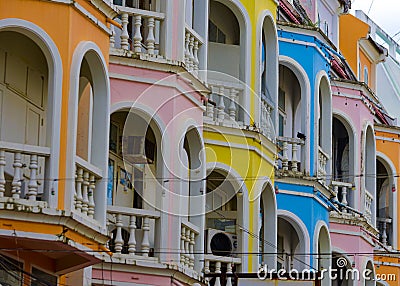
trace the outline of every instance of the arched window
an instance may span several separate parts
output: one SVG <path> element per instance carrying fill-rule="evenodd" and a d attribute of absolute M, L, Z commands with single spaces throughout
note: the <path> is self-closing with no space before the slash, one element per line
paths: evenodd
<path fill-rule="evenodd" d="M 369 76 L 368 69 L 365 65 L 364 70 L 364 81 L 368 86 L 369 82 Z"/>

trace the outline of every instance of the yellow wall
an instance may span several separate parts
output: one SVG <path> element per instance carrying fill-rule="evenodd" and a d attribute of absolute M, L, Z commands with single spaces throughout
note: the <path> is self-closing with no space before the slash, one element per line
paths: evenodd
<path fill-rule="evenodd" d="M 354 16 L 350 14 L 344 14 L 340 16 L 339 25 L 339 36 L 340 50 L 348 62 L 354 73 L 357 74 L 358 68 L 358 55 L 359 47 L 358 42 L 360 38 L 366 37 L 369 31 L 369 26 L 365 23 Z"/>
<path fill-rule="evenodd" d="M 252 201 L 248 207 L 249 211 L 249 231 L 253 233 L 258 233 L 256 227 L 258 220 L 257 213 L 259 207 L 255 199 L 262 190 L 256 188 L 255 184 L 259 183 L 259 180 L 253 178 L 269 177 L 273 183 L 274 169 L 273 163 L 275 159 L 275 152 L 271 152 L 266 149 L 266 145 L 257 140 L 251 138 L 224 134 L 223 136 L 210 132 L 205 132 L 204 135 L 205 140 L 214 140 L 228 143 L 234 143 L 256 147 L 262 152 L 265 157 L 269 158 L 270 163 L 255 152 L 241 149 L 206 144 L 207 150 L 207 162 L 220 162 L 232 167 L 242 177 L 249 192 L 249 199 Z M 255 91 L 259 80 L 257 72 L 259 68 L 260 63 L 255 60 L 260 57 L 259 42 L 256 40 L 262 38 L 256 33 L 261 33 L 262 29 L 258 25 L 262 26 L 262 22 L 258 22 L 263 11 L 268 10 L 276 20 L 277 3 L 272 0 L 261 1 L 257 0 L 243 0 L 241 1 L 249 16 L 251 24 L 251 50 L 250 79 L 250 88 Z M 251 93 L 250 104 L 250 110 L 251 122 L 254 122 L 256 99 L 252 91 Z M 248 252 L 257 251 L 257 239 L 249 239 L 248 244 L 249 247 Z M 249 258 L 249 270 L 254 267 L 252 260 Z M 269 141 L 270 147 L 275 150 L 275 146 Z"/>

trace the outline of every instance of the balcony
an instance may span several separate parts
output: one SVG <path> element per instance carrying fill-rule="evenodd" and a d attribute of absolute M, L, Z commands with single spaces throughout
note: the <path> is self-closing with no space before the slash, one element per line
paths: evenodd
<path fill-rule="evenodd" d="M 188 268 L 194 270 L 195 262 L 195 242 L 200 232 L 198 227 L 189 222 L 185 222 L 181 224 L 180 251 L 180 263 L 184 268 Z"/>
<path fill-rule="evenodd" d="M 97 187 L 95 183 L 103 178 L 102 171 L 96 167 L 92 165 L 78 156 L 75 156 L 76 168 L 75 190 L 74 197 L 74 209 L 76 213 L 86 218 L 93 219 L 95 212 L 95 199 L 94 199 Z"/>
<path fill-rule="evenodd" d="M 391 218 L 377 217 L 377 222 L 379 233 L 380 242 L 381 242 L 383 246 L 387 247 L 392 245 L 392 241 L 393 223 L 392 225 L 393 220 Z"/>
<path fill-rule="evenodd" d="M 218 276 L 213 278 L 207 277 L 207 274 L 223 274 L 221 273 L 232 274 L 241 264 L 241 258 L 231 257 L 224 257 L 212 255 L 204 255 L 204 271 L 206 278 L 206 285 L 211 286 L 215 285 L 228 286 L 233 286 L 233 277 L 227 277 L 226 280 Z"/>
<path fill-rule="evenodd" d="M 298 154 L 301 147 L 305 144 L 304 140 L 296 138 L 282 137 L 277 137 L 277 142 L 282 151 L 278 156 L 277 165 L 279 172 L 282 176 L 294 176 L 294 177 L 302 175 L 301 168 L 301 161 Z M 291 146 L 289 150 L 289 145 Z"/>
<path fill-rule="evenodd" d="M 155 240 L 161 235 L 156 233 L 154 225 L 160 218 L 160 212 L 156 211 L 130 208 L 114 206 L 109 206 L 107 211 L 108 217 L 108 228 L 112 239 L 110 240 L 109 245 L 110 250 L 114 253 L 113 258 L 113 262 L 115 262 L 140 265 L 140 261 L 144 261 L 158 263 L 158 254 L 154 252 L 155 246 Z"/>
<path fill-rule="evenodd" d="M 242 127 L 244 126 L 241 109 L 240 107 L 240 103 L 243 98 L 244 94 L 244 85 L 240 83 L 236 83 L 227 81 L 209 80 L 209 85 L 211 88 L 212 92 L 209 96 L 209 100 L 206 108 L 204 121 L 209 124 L 218 125 L 229 127 Z"/>
<path fill-rule="evenodd" d="M 332 185 L 334 196 L 334 201 L 338 202 L 342 205 L 338 205 L 338 207 L 342 212 L 347 213 L 347 209 L 346 208 L 349 204 L 348 192 L 352 189 L 352 185 L 353 184 L 344 182 L 332 181 Z"/>
<path fill-rule="evenodd" d="M 327 182 L 327 173 L 328 175 L 327 165 L 330 159 L 329 155 L 323 151 L 321 147 L 319 145 L 318 150 L 318 177 L 325 185 Z"/>
<path fill-rule="evenodd" d="M 163 13 L 116 5 L 119 11 L 120 20 L 122 27 L 122 32 L 114 27 L 113 28 L 113 33 L 110 39 L 110 47 L 113 48 L 118 49 L 125 55 L 130 55 L 137 54 L 146 57 L 159 57 L 163 58 L 165 55 L 160 50 L 160 28 L 165 18 L 165 14 Z"/>
<path fill-rule="evenodd" d="M 48 182 L 44 180 L 47 176 L 47 160 L 50 156 L 50 148 L 6 142 L 0 140 L 0 209 L 40 213 L 43 209 L 48 208 L 48 203 L 43 201 L 45 193 L 48 193 Z"/>
<path fill-rule="evenodd" d="M 260 127 L 261 131 L 266 137 L 272 141 L 276 140 L 275 139 L 275 130 L 271 115 L 274 109 L 273 107 L 266 99 L 262 98 L 261 103 L 261 114 Z"/>

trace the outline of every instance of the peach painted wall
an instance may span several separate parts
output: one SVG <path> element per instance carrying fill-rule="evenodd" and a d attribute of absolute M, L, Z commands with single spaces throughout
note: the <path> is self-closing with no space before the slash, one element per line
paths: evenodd
<path fill-rule="evenodd" d="M 68 133 L 68 106 L 70 82 L 70 68 L 73 54 L 78 44 L 83 41 L 92 41 L 98 45 L 102 52 L 105 59 L 108 63 L 109 40 L 109 36 L 85 16 L 69 5 L 44 1 L 30 0 L 15 0 L 11 1 L 0 1 L 0 19 L 11 18 L 16 18 L 25 20 L 33 23 L 43 29 L 51 38 L 57 47 L 60 54 L 63 66 L 63 82 L 62 95 L 56 95 L 62 97 L 61 123 L 60 130 L 60 156 L 59 177 L 64 179 L 66 172 L 67 152 L 66 154 L 67 137 L 73 135 Z M 78 3 L 95 16 L 106 26 L 106 17 L 86 1 L 79 0 Z M 64 209 L 65 183 L 62 179 L 58 184 L 59 200 L 59 209 Z"/>
<path fill-rule="evenodd" d="M 359 47 L 358 43 L 359 39 L 367 36 L 369 30 L 369 26 L 354 16 L 350 14 L 342 14 L 339 19 L 339 36 L 340 50 L 348 62 L 354 73 L 357 74 L 358 68 L 358 53 Z"/>

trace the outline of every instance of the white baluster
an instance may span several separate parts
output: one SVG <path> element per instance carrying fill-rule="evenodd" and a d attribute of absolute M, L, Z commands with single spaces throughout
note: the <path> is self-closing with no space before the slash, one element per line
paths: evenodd
<path fill-rule="evenodd" d="M 335 200 L 339 202 L 338 195 L 339 191 L 339 187 L 336 185 L 333 186 L 333 191 L 335 196 Z"/>
<path fill-rule="evenodd" d="M 182 226 L 181 229 L 181 233 L 180 240 L 181 238 L 180 255 L 180 262 L 182 266 L 185 266 L 186 261 L 185 256 L 185 242 L 186 230 L 184 226 Z"/>
<path fill-rule="evenodd" d="M 189 56 L 190 54 L 189 67 L 190 65 L 189 71 L 193 71 L 194 67 L 194 37 L 192 36 L 190 37 L 189 48 Z"/>
<path fill-rule="evenodd" d="M 154 29 L 155 25 L 155 21 L 154 17 L 149 17 L 147 20 L 148 33 L 146 41 L 147 53 L 151 55 L 154 55 L 155 42 Z"/>
<path fill-rule="evenodd" d="M 227 263 L 227 269 L 226 273 L 228 274 L 232 274 L 232 265 L 231 263 Z M 226 286 L 232 286 L 232 277 L 227 277 L 227 279 Z"/>
<path fill-rule="evenodd" d="M 116 235 L 114 243 L 115 243 L 115 252 L 119 254 L 121 254 L 123 247 L 124 241 L 122 237 L 122 229 L 123 225 L 122 221 L 121 214 L 116 214 Z"/>
<path fill-rule="evenodd" d="M 0 150 L 0 198 L 3 197 L 4 197 L 5 191 L 5 186 L 6 182 L 4 173 L 5 171 L 6 162 L 5 159 L 5 152 L 4 150 Z"/>
<path fill-rule="evenodd" d="M 88 200 L 88 216 L 92 218 L 94 217 L 95 209 L 94 195 L 95 187 L 95 177 L 94 175 L 90 175 L 89 181 Z"/>
<path fill-rule="evenodd" d="M 79 211 L 81 211 L 82 207 L 82 192 L 83 174 L 83 169 L 79 168 L 78 168 L 77 172 L 76 185 L 76 196 L 75 201 L 76 201 L 75 205 L 75 209 Z"/>
<path fill-rule="evenodd" d="M 196 39 L 195 38 L 193 51 L 194 55 L 194 71 L 197 72 L 198 72 L 199 68 L 199 64 L 200 64 L 198 56 L 199 46 L 199 41 Z"/>
<path fill-rule="evenodd" d="M 298 149 L 298 145 L 296 143 L 292 143 L 292 165 L 291 163 L 292 170 L 293 172 L 297 172 L 298 170 L 298 165 L 297 167 L 298 162 L 297 155 Z"/>
<path fill-rule="evenodd" d="M 387 235 L 386 230 L 387 232 L 387 226 L 386 221 L 383 221 L 382 224 L 383 224 L 382 235 L 382 243 L 385 247 L 387 244 Z"/>
<path fill-rule="evenodd" d="M 215 107 L 211 103 L 207 103 L 207 117 L 208 117 L 213 120 L 214 120 Z M 214 94 L 217 93 L 218 87 L 213 85 L 211 87 L 211 91 L 212 91 L 209 95 L 209 100 L 214 101 Z"/>
<path fill-rule="evenodd" d="M 135 15 L 134 18 L 134 29 L 133 44 L 134 52 L 139 53 L 142 51 L 142 46 L 141 48 L 142 43 L 141 43 L 143 39 L 141 33 L 141 27 L 142 23 L 141 18 L 142 20 L 141 15 Z"/>
<path fill-rule="evenodd" d="M 136 239 L 135 235 L 136 231 L 136 217 L 132 215 L 131 217 L 130 215 L 129 228 L 129 235 L 130 233 L 128 244 L 129 247 L 128 250 L 130 254 L 135 254 L 136 248 Z"/>
<path fill-rule="evenodd" d="M 215 266 L 215 272 L 216 274 L 220 274 L 222 273 L 221 270 L 221 263 L 220 261 L 216 261 Z M 217 276 L 215 281 L 215 285 L 213 286 L 221 286 L 220 277 L 221 276 Z"/>
<path fill-rule="evenodd" d="M 190 236 L 190 229 L 186 229 L 185 243 L 186 265 L 188 267 L 190 267 Z"/>
<path fill-rule="evenodd" d="M 348 202 L 347 201 L 347 188 L 346 186 L 342 186 L 342 199 L 341 203 L 346 206 L 347 206 Z M 343 211 L 343 212 L 347 212 L 347 211 L 346 207 Z"/>
<path fill-rule="evenodd" d="M 205 260 L 204 263 L 204 272 L 205 274 L 209 274 L 210 272 L 210 262 L 209 260 Z M 209 285 L 209 283 L 207 283 L 211 280 L 208 278 L 209 277 L 205 278 L 206 284 Z"/>
<path fill-rule="evenodd" d="M 272 127 L 270 121 L 271 123 L 271 107 L 268 105 L 266 105 L 265 112 L 266 115 L 265 116 L 266 120 L 265 125 L 266 135 L 269 139 L 271 136 L 271 131 Z"/>
<path fill-rule="evenodd" d="M 190 41 L 190 34 L 188 31 L 185 36 L 185 64 L 187 69 L 190 70 L 190 53 L 189 49 Z"/>
<path fill-rule="evenodd" d="M 224 90 L 225 90 L 224 86 L 222 86 L 220 87 L 219 96 L 219 100 L 217 108 L 218 112 L 218 121 L 223 122 L 225 118 L 225 111 L 224 94 Z"/>
<path fill-rule="evenodd" d="M 37 155 L 30 155 L 30 163 L 29 167 L 30 171 L 30 180 L 28 186 L 28 196 L 29 200 L 34 201 L 36 201 L 37 194 L 38 192 L 37 175 L 38 163 L 38 159 Z"/>
<path fill-rule="evenodd" d="M 88 211 L 88 207 L 89 201 L 88 196 L 89 178 L 89 174 L 86 170 L 83 174 L 82 193 L 82 208 L 81 210 L 83 214 L 87 215 Z"/>
<path fill-rule="evenodd" d="M 111 32 L 110 41 L 110 48 L 114 48 L 115 46 L 115 29 L 114 25 L 111 25 L 110 28 Z"/>
<path fill-rule="evenodd" d="M 121 16 L 122 31 L 120 36 L 121 42 L 121 48 L 125 50 L 127 50 L 129 49 L 129 45 L 128 38 L 129 40 L 128 27 L 128 14 L 126 13 L 122 13 Z"/>
<path fill-rule="evenodd" d="M 236 104 L 237 98 L 239 91 L 234 88 L 231 88 L 230 91 L 230 105 L 228 109 L 229 111 L 229 115 L 231 120 L 236 121 L 236 110 L 237 112 Z"/>
<path fill-rule="evenodd" d="M 21 180 L 21 169 L 23 165 L 21 160 L 21 154 L 22 153 L 18 152 L 14 154 L 14 161 L 13 165 L 14 169 L 14 177 L 12 183 L 12 197 L 16 199 L 18 199 L 20 198 L 21 186 L 22 185 Z"/>
<path fill-rule="evenodd" d="M 190 233 L 190 245 L 189 249 L 190 255 L 190 265 L 189 265 L 191 269 L 194 269 L 195 256 L 194 254 L 195 238 L 195 234 L 192 230 Z"/>
<path fill-rule="evenodd" d="M 288 144 L 287 142 L 283 142 L 282 149 L 283 149 L 282 158 L 282 168 L 284 172 L 288 171 Z"/>
<path fill-rule="evenodd" d="M 148 257 L 149 253 L 150 246 L 149 237 L 149 233 L 150 229 L 149 224 L 149 217 L 144 217 L 143 220 L 143 228 L 142 226 L 143 232 L 143 237 L 141 249 L 142 249 L 143 255 L 141 256 Z"/>

